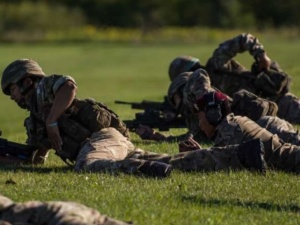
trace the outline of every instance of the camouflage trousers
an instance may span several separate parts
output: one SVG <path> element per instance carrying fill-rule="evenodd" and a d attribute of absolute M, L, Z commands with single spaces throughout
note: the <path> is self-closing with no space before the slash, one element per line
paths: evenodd
<path fill-rule="evenodd" d="M 238 145 L 234 145 L 223 147 L 215 147 L 208 149 L 202 149 L 194 151 L 180 153 L 172 155 L 147 151 L 137 148 L 126 138 L 113 128 L 106 128 L 93 134 L 90 142 L 86 143 L 82 148 L 77 158 L 74 170 L 78 172 L 80 171 L 103 172 L 110 172 L 121 171 L 130 174 L 139 174 L 139 168 L 147 161 L 157 161 L 171 164 L 173 168 L 185 171 L 210 171 L 225 170 L 230 168 L 234 169 L 238 169 L 242 168 L 241 164 L 237 156 Z"/>
<path fill-rule="evenodd" d="M 300 99 L 296 96 L 291 93 L 286 93 L 286 94 L 279 98 L 276 102 L 278 106 L 278 117 L 282 118 L 294 124 L 300 124 Z"/>
<path fill-rule="evenodd" d="M 277 135 L 270 135 L 266 136 L 262 136 L 262 138 L 261 139 L 264 145 L 265 151 L 265 159 L 269 167 L 285 171 L 299 173 L 300 171 L 300 147 L 296 145 L 294 145 L 290 143 L 286 143 L 279 139 Z"/>
<path fill-rule="evenodd" d="M 229 145 L 231 146 L 219 147 L 214 147 L 206 149 L 201 149 L 193 151 L 183 152 L 176 154 L 172 155 L 156 153 L 137 149 L 128 156 L 131 158 L 156 161 L 167 163 L 172 165 L 174 169 L 177 169 L 183 171 L 196 171 L 205 172 L 227 170 L 231 169 L 235 170 L 243 168 L 240 161 L 237 156 L 238 146 L 240 145 Z"/>
<path fill-rule="evenodd" d="M 0 224 L 7 225 L 14 224 L 25 225 L 88 225 L 125 225 L 129 223 L 127 223 L 110 218 L 105 215 L 102 215 L 96 210 L 74 202 L 50 201 L 49 202 L 31 201 L 26 202 L 22 203 L 14 203 L 9 199 L 3 196 L 0 196 Z"/>
<path fill-rule="evenodd" d="M 263 143 L 265 151 L 265 159 L 269 167 L 272 168 L 289 172 L 293 172 L 300 173 L 300 146 L 285 142 L 280 138 L 280 136 L 286 139 L 291 139 L 295 142 L 297 142 L 298 137 L 292 137 L 292 134 L 288 134 L 288 132 L 280 132 L 279 135 L 271 133 L 272 131 L 272 127 L 269 128 L 271 132 L 269 132 L 265 129 L 263 129 L 254 122 L 250 122 L 248 118 L 240 118 L 247 122 L 242 125 L 240 122 L 240 126 L 246 126 L 251 127 L 250 132 L 248 133 L 244 131 L 244 135 L 252 138 L 259 138 Z M 284 124 L 283 122 L 282 126 L 278 125 L 277 129 L 284 129 L 285 125 L 289 126 L 289 124 Z M 276 125 L 276 121 L 272 126 Z"/>
<path fill-rule="evenodd" d="M 241 144 L 250 140 L 255 139 L 260 139 L 264 146 L 264 157 L 268 166 L 275 169 L 291 172 L 300 173 L 300 146 L 291 144 L 292 143 L 286 143 L 281 139 L 277 135 L 270 132 L 260 126 L 255 122 L 246 117 L 240 116 L 234 116 L 234 114 L 229 114 L 218 127 L 218 134 L 215 140 L 215 144 L 219 146 L 229 146 L 232 144 Z"/>
<path fill-rule="evenodd" d="M 256 123 L 270 132 L 270 133 L 275 134 L 286 143 L 290 143 L 294 145 L 300 145 L 300 138 L 299 131 L 291 124 L 287 121 L 279 118 L 280 117 L 268 116 L 264 116 L 259 119 L 260 120 L 255 121 Z"/>

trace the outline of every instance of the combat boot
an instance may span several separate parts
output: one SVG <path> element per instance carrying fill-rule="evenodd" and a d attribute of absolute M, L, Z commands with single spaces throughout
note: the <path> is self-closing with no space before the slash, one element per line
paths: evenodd
<path fill-rule="evenodd" d="M 145 163 L 137 170 L 139 171 L 143 174 L 148 176 L 160 178 L 164 178 L 170 176 L 170 175 L 172 171 L 172 167 L 170 164 L 162 163 L 164 162 L 152 161 L 145 161 Z"/>
<path fill-rule="evenodd" d="M 237 155 L 242 165 L 247 169 L 251 171 L 255 171 L 264 174 L 266 173 L 267 165 L 264 158 L 264 146 L 261 140 L 259 139 L 254 139 L 243 143 L 239 145 L 237 153 Z"/>

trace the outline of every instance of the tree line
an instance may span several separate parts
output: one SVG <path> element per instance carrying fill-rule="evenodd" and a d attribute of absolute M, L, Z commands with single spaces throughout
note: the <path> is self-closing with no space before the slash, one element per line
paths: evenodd
<path fill-rule="evenodd" d="M 76 11 L 81 13 L 85 23 L 98 27 L 146 28 L 148 29 L 168 26 L 191 27 L 198 26 L 220 28 L 237 28 L 244 27 L 261 28 L 261 29 L 270 27 L 274 28 L 283 27 L 298 27 L 300 22 L 300 14 L 297 12 L 300 7 L 300 1 L 296 0 L 252 0 L 248 1 L 240 0 L 169 0 L 167 1 L 155 0 L 63 0 L 0 0 L 1 7 L 10 4 L 17 5 L 25 2 L 33 4 L 38 4 L 43 3 L 52 7 L 58 5 L 63 6 L 72 12 Z M 10 18 L 14 19 L 12 15 Z"/>

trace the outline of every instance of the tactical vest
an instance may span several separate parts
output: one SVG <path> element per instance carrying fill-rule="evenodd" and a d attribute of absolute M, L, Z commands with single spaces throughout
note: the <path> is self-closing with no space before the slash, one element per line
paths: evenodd
<path fill-rule="evenodd" d="M 276 116 L 278 109 L 278 107 L 276 103 L 266 99 L 258 97 L 258 96 L 245 90 L 241 90 L 233 94 L 233 100 L 231 104 L 231 111 L 236 115 L 246 116 L 251 119 L 255 121 L 259 119 L 264 116 Z"/>
<path fill-rule="evenodd" d="M 63 143 L 62 150 L 55 153 L 59 156 L 66 162 L 68 160 L 72 162 L 76 160 L 78 154 L 83 144 L 85 144 L 89 139 L 92 133 L 99 131 L 103 128 L 108 127 L 113 127 L 119 131 L 123 135 L 129 138 L 129 132 L 125 125 L 119 118 L 117 114 L 116 114 L 105 105 L 96 101 L 92 99 L 88 99 L 82 100 L 75 99 L 72 104 L 66 112 L 59 118 L 58 122 L 58 126 Z M 31 111 L 31 115 L 32 119 L 41 125 L 45 126 L 45 122 L 40 118 Z M 47 113 L 49 112 L 49 108 L 43 112 L 44 116 L 42 117 L 47 118 Z M 44 136 L 46 134 L 46 127 Z"/>

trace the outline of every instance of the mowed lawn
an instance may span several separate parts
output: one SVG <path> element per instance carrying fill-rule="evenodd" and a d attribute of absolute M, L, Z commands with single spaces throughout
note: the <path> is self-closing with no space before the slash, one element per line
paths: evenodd
<path fill-rule="evenodd" d="M 97 209 L 102 213 L 118 219 L 142 225 L 163 225 L 230 224 L 292 224 L 300 224 L 300 176 L 270 170 L 266 176 L 243 172 L 199 173 L 186 173 L 175 170 L 170 178 L 162 180 L 131 176 L 123 174 L 94 174 L 88 173 L 76 174 L 52 152 L 46 164 L 42 166 L 0 166 L 0 192 L 16 201 L 37 200 L 47 201 L 52 200 L 75 201 Z M 1 55 L 0 64 L 1 71 L 12 61 L 19 58 L 31 58 L 37 60 L 47 74 L 61 74 L 73 76 L 78 84 L 78 98 L 92 97 L 105 103 L 123 119 L 132 119 L 137 111 L 125 105 L 118 105 L 113 102 L 119 100 L 139 102 L 143 99 L 161 101 L 167 92 L 169 81 L 167 72 L 170 61 L 178 55 L 188 54 L 199 58 L 204 64 L 219 43 L 177 44 L 142 44 L 136 43 L 124 44 L 100 43 L 87 43 L 18 44 L 0 44 Z M 279 62 L 281 66 L 292 78 L 291 91 L 300 97 L 300 41 L 276 41 L 276 37 L 270 40 L 259 37 L 271 58 Z M 17 107 L 15 103 L 1 93 L 0 98 L 0 128 L 3 132 L 1 137 L 24 144 L 26 138 L 23 121 L 29 114 Z M 173 154 L 178 152 L 177 143 L 158 143 L 141 140 L 132 132 L 132 140 L 138 147 L 148 150 Z M 238 56 L 239 61 L 249 68 L 253 60 L 249 53 Z M 173 129 L 165 134 L 180 134 L 187 130 Z"/>

